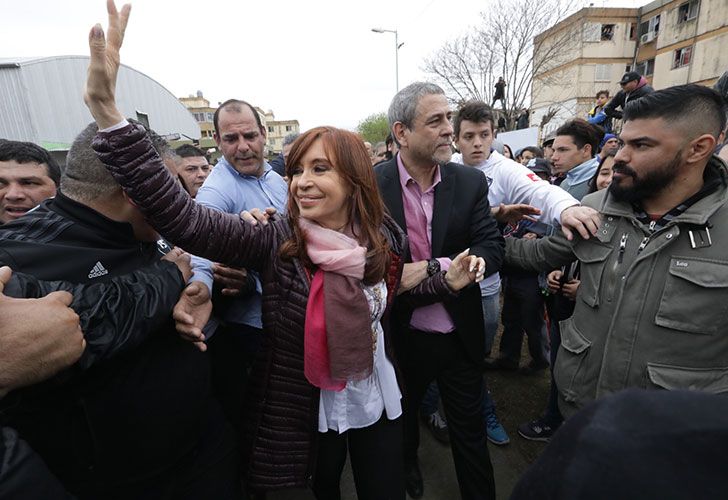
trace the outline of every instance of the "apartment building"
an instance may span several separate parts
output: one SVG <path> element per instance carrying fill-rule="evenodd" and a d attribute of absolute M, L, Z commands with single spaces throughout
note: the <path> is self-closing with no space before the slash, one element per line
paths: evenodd
<path fill-rule="evenodd" d="M 534 61 L 547 57 L 549 64 L 533 64 L 540 69 L 534 74 L 531 97 L 531 124 L 537 126 L 546 121 L 542 130 L 543 135 L 550 133 L 565 121 L 575 116 L 584 116 L 592 106 L 596 92 L 605 89 L 613 95 L 620 89 L 618 82 L 625 71 L 634 70 L 645 76 L 655 89 L 688 83 L 713 84 L 728 67 L 728 7 L 727 0 L 656 0 L 637 9 L 607 8 L 584 8 L 534 38 Z"/>
<path fill-rule="evenodd" d="M 661 88 L 688 83 L 696 83 L 712 85 L 724 71 L 728 70 L 728 4 L 727 0 L 657 0 L 646 5 L 640 9 L 639 26 L 639 41 L 634 66 L 635 70 L 647 77 L 655 88 Z"/>
<path fill-rule="evenodd" d="M 267 146 L 270 154 L 277 154 L 281 152 L 283 147 L 283 139 L 290 134 L 300 134 L 300 125 L 298 120 L 276 120 L 273 111 L 268 111 L 265 116 L 266 117 L 267 137 Z"/>

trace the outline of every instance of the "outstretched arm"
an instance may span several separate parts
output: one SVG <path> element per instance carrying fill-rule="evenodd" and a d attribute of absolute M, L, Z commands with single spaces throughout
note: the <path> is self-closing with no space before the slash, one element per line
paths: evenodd
<path fill-rule="evenodd" d="M 100 130 L 113 129 L 106 132 L 100 132 L 93 145 L 101 160 L 154 227 L 167 239 L 191 253 L 218 262 L 257 269 L 272 256 L 276 232 L 270 227 L 250 226 L 242 222 L 237 215 L 223 214 L 196 204 L 169 173 L 154 150 L 146 133 L 142 127 L 127 124 L 117 107 L 115 99 L 115 87 L 120 61 L 119 54 L 130 12 L 128 4 L 118 12 L 112 0 L 107 0 L 109 20 L 108 35 L 106 39 L 100 25 L 93 26 L 89 37 L 90 61 L 84 99 Z"/>

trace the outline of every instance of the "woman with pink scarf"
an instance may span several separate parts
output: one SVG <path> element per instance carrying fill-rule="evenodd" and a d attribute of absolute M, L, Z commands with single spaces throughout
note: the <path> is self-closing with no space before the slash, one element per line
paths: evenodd
<path fill-rule="evenodd" d="M 409 291 L 398 290 L 408 243 L 401 229 L 386 215 L 364 143 L 353 133 L 329 127 L 317 127 L 301 135 L 292 146 L 286 168 L 289 184 L 287 215 L 254 225 L 195 204 L 170 175 L 155 152 L 143 128 L 127 123 L 116 107 L 115 88 L 121 44 L 129 13 L 128 5 L 118 13 L 112 0 L 108 0 L 109 19 L 108 45 L 99 24 L 90 33 L 91 58 L 85 100 L 101 131 L 93 144 L 99 156 L 151 224 L 166 238 L 193 254 L 259 271 L 263 285 L 263 309 L 264 343 L 252 371 L 245 404 L 242 466 L 249 486 L 254 491 L 309 486 L 320 499 L 340 499 L 339 483 L 348 450 L 359 499 L 404 499 L 401 420 L 403 391 L 398 383 L 386 321 L 394 299 L 424 305 L 457 295 L 459 290 L 484 277 L 484 260 L 468 254 L 467 250 L 455 258 L 447 273 L 438 273 Z M 204 340 L 199 329 L 185 325 L 186 338 L 198 343 Z"/>

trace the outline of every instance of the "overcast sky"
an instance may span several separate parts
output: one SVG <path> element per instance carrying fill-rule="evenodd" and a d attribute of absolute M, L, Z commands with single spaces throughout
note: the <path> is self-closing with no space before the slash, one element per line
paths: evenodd
<path fill-rule="evenodd" d="M 395 91 L 395 35 L 372 33 L 371 27 L 398 30 L 400 43 L 405 42 L 399 52 L 399 88 L 424 77 L 421 68 L 424 60 L 447 40 L 456 36 L 477 22 L 479 12 L 489 7 L 489 0 L 371 0 L 364 2 L 325 0 L 292 1 L 198 0 L 135 0 L 121 58 L 123 63 L 150 76 L 180 98 L 201 90 L 213 105 L 230 97 L 244 99 L 266 110 L 273 109 L 277 119 L 298 119 L 303 130 L 323 124 L 354 129 L 360 120 L 373 113 L 386 110 Z M 87 35 L 94 23 L 99 22 L 106 28 L 105 0 L 0 0 L 0 57 L 71 55 L 88 55 Z M 646 0 L 592 0 L 595 6 L 644 5 Z"/>

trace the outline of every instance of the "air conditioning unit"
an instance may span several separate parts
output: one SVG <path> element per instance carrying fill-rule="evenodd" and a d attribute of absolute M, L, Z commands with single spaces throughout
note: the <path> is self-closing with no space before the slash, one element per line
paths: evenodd
<path fill-rule="evenodd" d="M 652 31 L 647 32 L 642 35 L 641 34 L 640 40 L 641 44 L 644 44 L 649 43 L 655 40 L 656 36 L 656 32 Z"/>

